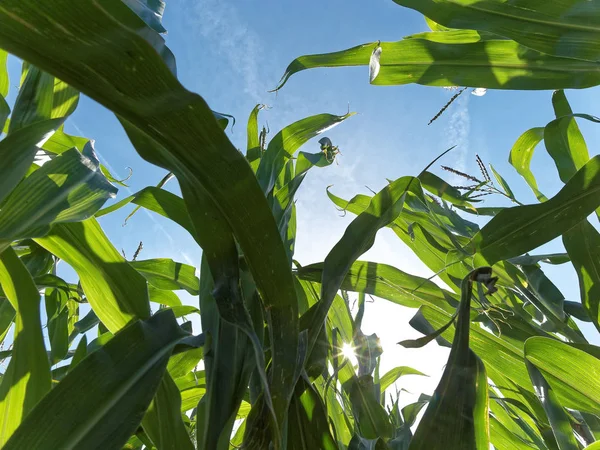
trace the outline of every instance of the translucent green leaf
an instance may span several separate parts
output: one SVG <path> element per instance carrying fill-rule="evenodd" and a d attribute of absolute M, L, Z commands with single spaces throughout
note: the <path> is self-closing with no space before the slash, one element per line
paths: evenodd
<path fill-rule="evenodd" d="M 10 448 L 6 445 L 7 441 L 35 406 L 50 389 L 51 385 L 50 367 L 43 338 L 40 316 L 40 295 L 28 271 L 12 249 L 8 248 L 0 254 L 0 283 L 5 294 L 17 312 L 12 357 L 0 384 L 0 445 L 4 448 Z"/>
<path fill-rule="evenodd" d="M 0 201 L 5 199 L 26 174 L 34 160 L 35 155 L 39 149 L 44 143 L 55 131 L 63 123 L 64 119 L 53 119 L 35 123 L 25 127 L 0 140 Z"/>
<path fill-rule="evenodd" d="M 563 235 L 562 240 L 576 271 L 578 276 L 581 299 L 581 303 L 585 311 L 598 330 L 600 330 L 600 235 L 596 229 L 586 220 L 580 223 Z"/>
<path fill-rule="evenodd" d="M 55 364 L 63 360 L 67 355 L 69 347 L 69 334 L 68 330 L 69 312 L 67 305 L 69 299 L 66 291 L 50 288 L 45 291 L 45 298 L 48 334 L 50 345 L 52 363 Z"/>
<path fill-rule="evenodd" d="M 176 262 L 170 259 L 164 258 L 156 259 L 131 261 L 129 264 L 132 266 L 146 278 L 150 284 L 160 289 L 173 290 L 184 289 L 192 295 L 198 295 L 199 281 L 195 274 L 196 270 L 193 266 Z"/>
<path fill-rule="evenodd" d="M 557 119 L 552 121 L 546 125 L 544 132 L 544 139 L 547 151 L 553 159 L 558 170 L 561 179 L 565 184 L 582 167 L 588 162 L 589 158 L 588 149 L 563 90 L 555 91 L 552 97 L 552 101 Z"/>
<path fill-rule="evenodd" d="M 555 196 L 542 204 L 521 206 L 505 209 L 495 216 L 473 239 L 476 248 L 489 263 L 494 263 L 498 261 L 521 255 L 561 235 L 583 220 L 600 205 L 600 156 L 596 156 L 583 166 Z"/>
<path fill-rule="evenodd" d="M 418 177 L 423 188 L 435 195 L 455 205 L 470 207 L 468 200 L 463 196 L 459 190 L 447 183 L 435 174 L 424 170 Z"/>
<path fill-rule="evenodd" d="M 276 134 L 269 143 L 261 159 L 256 175 L 261 187 L 265 193 L 269 193 L 275 185 L 275 181 L 287 162 L 304 143 L 326 130 L 330 129 L 354 114 L 353 112 L 342 116 L 338 116 L 329 114 L 320 114 L 302 119 L 286 127 Z"/>
<path fill-rule="evenodd" d="M 27 417 L 6 445 L 4 449 L 87 448 L 120 449 L 135 431 L 156 390 L 167 365 L 167 361 L 175 345 L 188 336 L 177 324 L 171 312 L 156 314 L 147 321 L 137 321 L 116 334 L 110 341 L 81 361 L 37 406 Z M 69 404 L 68 409 L 63 406 Z"/>
<path fill-rule="evenodd" d="M 554 391 L 560 404 L 564 407 L 598 415 L 600 411 L 600 379 L 589 375 L 600 372 L 600 359 L 594 356 L 600 355 L 598 347 L 582 344 L 576 347 L 553 339 L 538 337 L 531 337 L 525 344 L 525 358 L 538 369 Z"/>
<path fill-rule="evenodd" d="M 379 382 L 382 395 L 385 390 L 394 383 L 401 377 L 405 375 L 413 375 L 428 376 L 423 373 L 417 370 L 407 366 L 399 366 L 391 369 L 382 376 Z"/>
<path fill-rule="evenodd" d="M 600 8 L 596 3 L 583 0 L 570 0 L 559 2 L 541 2 L 534 0 L 524 0 L 517 2 L 507 2 L 496 0 L 482 0 L 478 1 L 466 0 L 393 0 L 399 5 L 414 9 L 444 26 L 452 28 L 482 30 L 510 38 L 526 46 L 547 54 L 597 61 L 600 57 L 600 22 L 596 19 L 600 14 Z"/>
<path fill-rule="evenodd" d="M 14 105 L 8 130 L 8 134 L 12 133 L 28 125 L 53 118 L 54 86 L 54 77 L 27 63 L 24 63 L 24 73 L 25 77 L 22 83 L 16 100 Z"/>
<path fill-rule="evenodd" d="M 0 240 L 7 242 L 18 239 L 42 236 L 48 232 L 51 226 L 58 223 L 73 222 L 84 220 L 92 216 L 108 198 L 115 195 L 116 190 L 99 171 L 98 161 L 93 153 L 82 154 L 73 149 L 50 161 L 29 176 L 17 186 L 6 200 L 0 213 Z"/>
<path fill-rule="evenodd" d="M 488 40 L 474 43 L 470 36 L 466 43 L 457 42 L 456 34 L 463 38 L 465 33 L 461 30 L 441 33 L 422 33 L 418 39 L 407 39 L 396 42 L 373 42 L 334 53 L 300 56 L 289 65 L 277 88 L 281 88 L 292 75 L 303 70 L 322 67 L 368 66 L 373 49 L 381 45 L 380 69 L 372 84 L 379 85 L 397 85 L 415 83 L 432 86 L 474 86 L 498 89 L 541 89 L 582 88 L 598 85 L 600 81 L 595 62 L 556 57 L 541 53 L 508 40 Z"/>
<path fill-rule="evenodd" d="M 109 330 L 116 332 L 134 318 L 149 318 L 150 312 L 146 282 L 142 275 L 130 266 L 110 242 L 95 219 L 90 219 L 83 222 L 55 225 L 45 237 L 35 239 L 38 243 L 74 268 L 80 278 L 81 284 L 87 298 L 98 317 Z"/>
<path fill-rule="evenodd" d="M 7 58 L 8 54 L 5 50 L 0 50 L 0 97 L 4 98 L 8 95 L 10 85 L 9 76 L 7 68 Z"/>

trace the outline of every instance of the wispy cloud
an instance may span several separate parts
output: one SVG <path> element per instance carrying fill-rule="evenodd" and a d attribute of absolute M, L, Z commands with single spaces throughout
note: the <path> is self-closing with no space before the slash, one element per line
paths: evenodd
<path fill-rule="evenodd" d="M 250 28 L 235 6 L 218 0 L 201 0 L 186 2 L 186 19 L 194 24 L 196 31 L 214 46 L 213 51 L 223 59 L 227 61 L 233 73 L 242 78 L 244 91 L 257 103 L 263 101 L 268 90 L 261 73 L 259 62 L 266 60 L 262 56 L 263 48 L 258 34 Z"/>
<path fill-rule="evenodd" d="M 467 159 L 469 152 L 470 122 L 469 105 L 470 95 L 461 95 L 454 103 L 451 107 L 452 109 L 448 122 L 444 130 L 448 147 L 456 145 L 456 147 L 448 157 L 452 160 L 452 167 L 460 171 L 465 172 Z M 463 180 L 457 176 L 453 176 L 450 181 L 454 184 L 460 184 Z"/>

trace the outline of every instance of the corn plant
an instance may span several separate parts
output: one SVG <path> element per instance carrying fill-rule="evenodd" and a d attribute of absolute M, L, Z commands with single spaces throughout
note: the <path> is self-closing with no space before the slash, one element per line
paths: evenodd
<path fill-rule="evenodd" d="M 9 449 L 101 448 L 106 449 L 470 449 L 507 448 L 576 449 L 596 445 L 600 430 L 599 349 L 589 344 L 572 317 L 591 322 L 600 330 L 597 291 L 600 238 L 588 219 L 600 206 L 600 158 L 590 156 L 575 119 L 599 121 L 591 115 L 573 114 L 562 90 L 553 95 L 556 120 L 522 134 L 510 154 L 510 161 L 536 194 L 539 204 L 523 206 L 503 178 L 490 166 L 495 183 L 480 159 L 481 175 L 463 174 L 465 186 L 452 186 L 426 168 L 419 175 L 400 177 L 372 196 L 360 195 L 348 200 L 327 192 L 336 207 L 357 215 L 323 262 L 305 266 L 294 259 L 296 224 L 295 195 L 310 169 L 330 166 L 340 150 L 324 137 L 314 154 L 298 150 L 313 137 L 352 115 L 319 114 L 287 126 L 269 140 L 265 129 L 259 132 L 260 104 L 249 114 L 246 155 L 236 150 L 223 131 L 229 118 L 211 110 L 201 97 L 184 89 L 176 77 L 175 59 L 162 40 L 162 2 L 3 0 L 0 4 L 0 47 L 24 60 L 20 91 L 12 110 L 4 99 L 8 86 L 4 52 L 0 52 L 0 116 L 6 135 L 0 142 L 0 339 L 5 340 L 13 326 L 12 347 L 1 355 L 10 359 L 0 385 L 0 446 Z M 535 19 L 542 6 L 528 8 L 521 16 L 539 28 L 526 30 L 503 2 L 488 0 L 475 9 L 470 2 L 422 2 L 425 12 L 445 26 L 474 28 L 485 17 L 487 29 L 449 31 L 430 21 L 436 31 L 401 43 L 402 54 L 417 58 L 426 47 L 433 68 L 450 62 L 446 46 L 459 42 L 470 59 L 482 48 L 492 57 L 537 61 L 518 72 L 511 68 L 493 84 L 488 73 L 464 68 L 437 78 L 427 84 L 537 89 L 587 86 L 595 84 L 593 27 L 582 27 L 576 14 L 560 26 Z M 416 349 L 434 341 L 452 348 L 437 390 L 402 408 L 393 387 L 400 376 L 421 375 L 405 361 L 381 376 L 378 367 L 382 352 L 376 335 L 364 335 L 361 326 L 368 294 L 418 310 L 410 323 L 424 337 L 398 344 Z M 114 111 L 139 155 L 169 172 L 162 181 L 101 209 L 121 184 L 98 162 L 89 139 L 65 134 L 63 124 L 76 107 L 79 91 Z M 180 225 L 203 249 L 199 278 L 194 267 L 167 259 L 127 260 L 108 240 L 96 218 L 132 204 L 163 216 Z M 361 260 L 382 227 L 389 227 L 448 287 L 380 263 Z M 540 192 L 530 167 L 532 152 L 543 139 L 565 186 L 549 199 Z M 542 264 L 565 264 L 571 262 L 580 279 L 581 302 L 568 302 L 542 270 Z M 356 51 L 370 59 L 373 80 L 401 80 L 380 61 L 394 46 Z M 529 252 L 561 235 L 567 253 L 541 256 Z M 481 206 L 482 194 L 508 197 L 516 207 Z M 44 296 L 50 349 L 46 349 L 40 315 L 40 290 Z M 74 269 L 79 280 L 71 284 L 59 276 L 57 261 Z M 198 308 L 182 305 L 174 291 L 183 289 L 198 298 Z M 559 40 L 573 44 L 571 56 L 547 50 Z M 586 19 L 594 20 L 594 2 L 575 2 Z M 179 181 L 181 197 L 162 188 L 172 175 Z M 340 353 L 349 343 L 357 354 L 356 366 Z M 201 334 L 183 318 L 200 313 Z M 469 215 L 493 217 L 482 227 L 468 220 Z M 548 6 L 548 17 L 562 17 L 563 10 Z M 350 294 L 358 296 L 356 314 L 351 313 Z M 88 304 L 92 311 L 79 318 L 81 304 Z M 452 15 L 459 6 L 475 13 Z M 581 30 L 581 39 L 569 35 L 570 28 Z M 503 31 L 508 39 L 490 39 Z M 419 412 L 425 412 L 413 434 Z M 98 337 L 89 341 L 96 326 Z"/>

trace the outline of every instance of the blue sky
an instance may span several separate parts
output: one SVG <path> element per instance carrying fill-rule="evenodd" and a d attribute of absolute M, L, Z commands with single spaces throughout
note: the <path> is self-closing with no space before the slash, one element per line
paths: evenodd
<path fill-rule="evenodd" d="M 454 93 L 442 89 L 414 85 L 387 87 L 369 85 L 367 67 L 305 71 L 293 77 L 277 95 L 266 91 L 275 87 L 289 62 L 298 55 L 339 50 L 367 42 L 397 40 L 407 35 L 427 30 L 423 17 L 388 0 L 309 0 L 301 2 L 262 1 L 184 0 L 168 2 L 164 20 L 167 43 L 177 58 L 180 82 L 206 99 L 212 109 L 236 116 L 237 124 L 227 133 L 236 146 L 245 151 L 246 123 L 249 112 L 259 102 L 272 107 L 260 114 L 260 125 L 268 124 L 272 135 L 286 125 L 307 116 L 324 112 L 343 114 L 348 108 L 359 113 L 326 134 L 341 149 L 339 164 L 310 172 L 298 198 L 298 227 L 297 258 L 303 264 L 321 261 L 341 236 L 351 217 L 341 217 L 325 195 L 326 185 L 333 185 L 332 192 L 345 197 L 382 188 L 388 179 L 416 174 L 448 146 L 458 146 L 440 163 L 476 173 L 475 153 L 491 164 L 505 177 L 522 203 L 536 202 L 528 187 L 507 162 L 510 149 L 520 134 L 531 127 L 543 126 L 553 118 L 550 92 L 489 91 L 483 98 L 464 94 L 431 127 L 426 124 Z M 95 139 L 98 153 L 115 174 L 125 178 L 128 166 L 133 169 L 129 190 L 120 188 L 119 199 L 161 179 L 165 172 L 144 162 L 134 151 L 113 115 L 87 98 L 82 98 L 79 108 L 67 125 L 67 131 Z M 100 220 L 116 247 L 131 257 L 141 239 L 145 246 L 139 258 L 168 257 L 199 266 L 201 251 L 175 224 L 141 211 L 123 228 L 123 219 L 132 209 L 128 208 Z M 414 312 L 378 300 L 367 308 L 365 332 L 378 332 L 386 350 L 383 366 L 410 365 L 435 375 L 445 361 L 446 351 L 431 344 L 427 352 L 399 349 L 395 342 L 417 335 L 406 323 Z M 429 276 L 429 272 L 389 230 L 382 230 L 373 249 L 363 258 L 388 263 L 411 273 Z M 550 197 L 562 186 L 551 161 L 541 144 L 537 150 L 532 163 L 541 191 Z M 543 267 L 570 301 L 579 299 L 576 275 L 567 265 Z M 566 92 L 575 112 L 596 113 L 600 90 L 596 89 Z M 593 155 L 600 140 L 600 126 L 579 123 Z M 408 390 L 433 389 L 436 377 L 427 383 L 406 381 Z M 309 142 L 303 150 L 317 152 L 317 140 Z M 560 251 L 560 243 L 547 244 L 545 250 Z M 435 171 L 452 181 L 436 164 Z M 169 188 L 177 190 L 176 181 L 170 181 Z M 11 61 L 13 74 L 17 69 L 16 61 Z M 493 197 L 493 203 L 502 203 L 501 198 Z"/>

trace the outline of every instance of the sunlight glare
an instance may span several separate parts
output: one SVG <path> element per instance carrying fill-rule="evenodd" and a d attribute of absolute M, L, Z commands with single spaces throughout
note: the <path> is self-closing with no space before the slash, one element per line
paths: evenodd
<path fill-rule="evenodd" d="M 342 355 L 347 359 L 353 361 L 356 357 L 353 346 L 349 343 L 344 343 L 342 346 L 341 351 Z"/>

